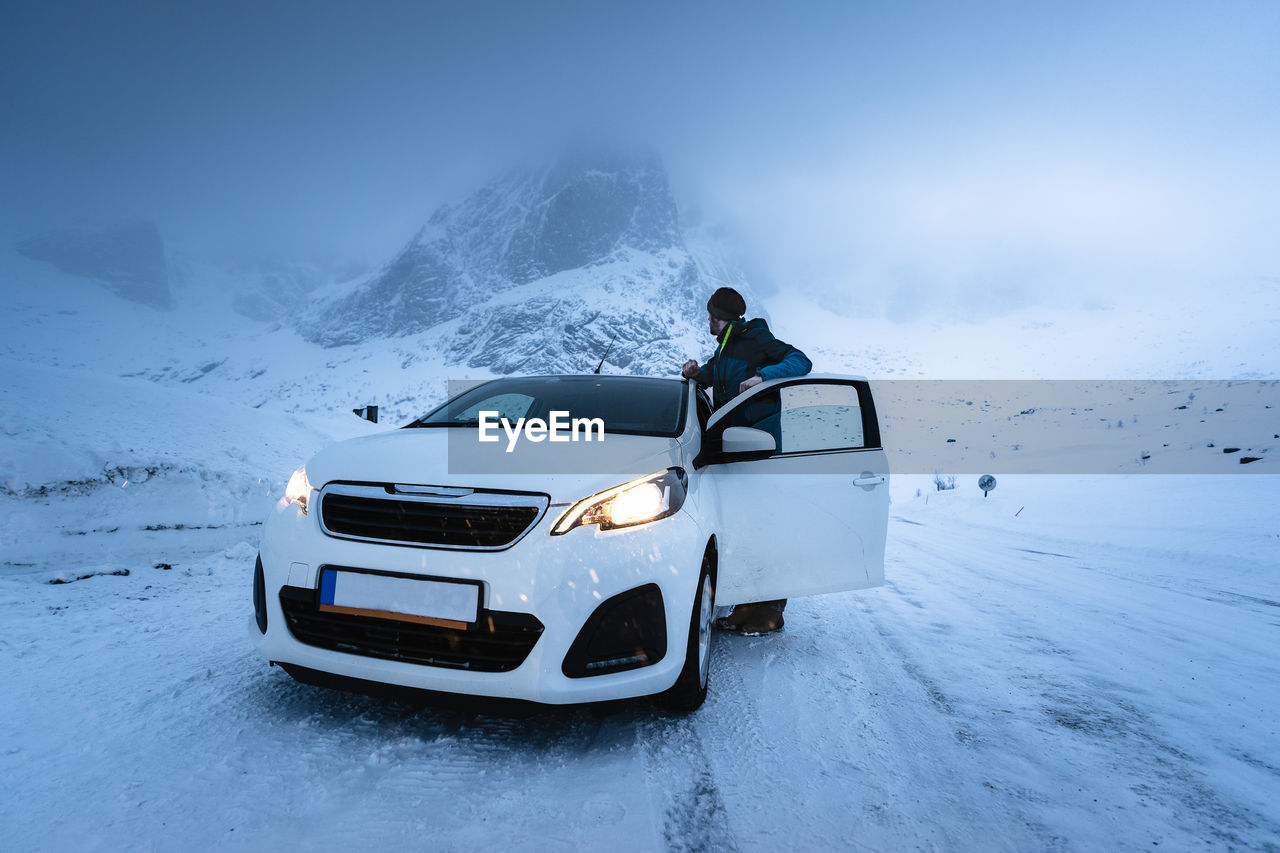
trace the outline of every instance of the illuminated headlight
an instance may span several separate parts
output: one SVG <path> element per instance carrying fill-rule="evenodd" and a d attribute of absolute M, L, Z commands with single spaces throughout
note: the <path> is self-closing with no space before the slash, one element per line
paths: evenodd
<path fill-rule="evenodd" d="M 287 504 L 297 504 L 304 515 L 307 511 L 309 498 L 312 488 L 306 476 L 305 465 L 296 470 L 291 476 L 286 488 L 284 499 Z"/>
<path fill-rule="evenodd" d="M 561 535 L 578 526 L 598 525 L 601 530 L 608 530 L 641 524 L 670 516 L 680 509 L 685 499 L 687 480 L 684 469 L 672 468 L 621 485 L 578 502 L 562 515 L 551 530 L 552 535 Z"/>

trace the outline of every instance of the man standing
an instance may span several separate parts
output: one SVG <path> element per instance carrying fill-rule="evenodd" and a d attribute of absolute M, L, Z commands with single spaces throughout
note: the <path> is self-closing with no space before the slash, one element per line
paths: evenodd
<path fill-rule="evenodd" d="M 733 288 L 721 287 L 714 292 L 707 303 L 709 332 L 719 342 L 715 353 L 702 367 L 692 358 L 683 365 L 682 376 L 696 381 L 699 387 L 711 387 L 714 408 L 719 409 L 731 399 L 766 380 L 805 375 L 812 369 L 811 361 L 798 349 L 775 338 L 762 318 L 745 321 L 746 304 L 742 296 Z M 771 633 L 782 628 L 786 600 L 736 605 L 730 615 L 717 621 L 717 627 L 752 635 Z"/>

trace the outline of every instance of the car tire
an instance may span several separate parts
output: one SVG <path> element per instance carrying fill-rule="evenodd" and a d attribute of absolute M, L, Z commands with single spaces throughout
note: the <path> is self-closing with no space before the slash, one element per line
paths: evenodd
<path fill-rule="evenodd" d="M 706 697 L 709 683 L 712 630 L 714 611 L 715 587 L 713 570 L 710 558 L 704 557 L 703 563 L 691 615 L 684 665 L 674 685 L 656 698 L 657 704 L 665 709 L 682 712 L 692 712 L 702 705 Z"/>

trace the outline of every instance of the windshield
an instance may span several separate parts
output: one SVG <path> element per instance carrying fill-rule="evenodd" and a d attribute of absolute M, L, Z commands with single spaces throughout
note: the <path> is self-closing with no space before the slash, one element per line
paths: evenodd
<path fill-rule="evenodd" d="M 606 433 L 677 437 L 682 431 L 685 417 L 686 395 L 684 382 L 656 378 L 593 376 L 513 377 L 495 380 L 465 391 L 410 425 L 411 428 L 441 426 L 476 426 L 482 412 L 490 412 L 489 421 L 504 417 L 513 424 L 521 418 L 548 421 L 552 412 L 567 412 L 567 418 L 602 419 Z"/>

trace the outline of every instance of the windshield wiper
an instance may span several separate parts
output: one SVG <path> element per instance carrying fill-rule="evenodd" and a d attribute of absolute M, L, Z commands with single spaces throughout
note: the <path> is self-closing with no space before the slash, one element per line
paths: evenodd
<path fill-rule="evenodd" d="M 428 421 L 417 420 L 404 428 L 446 427 L 477 427 L 478 421 Z"/>

